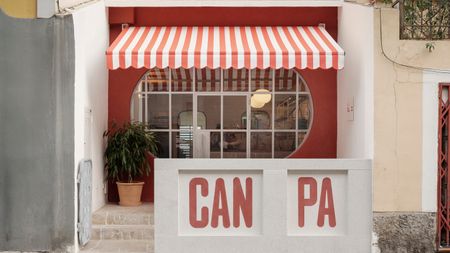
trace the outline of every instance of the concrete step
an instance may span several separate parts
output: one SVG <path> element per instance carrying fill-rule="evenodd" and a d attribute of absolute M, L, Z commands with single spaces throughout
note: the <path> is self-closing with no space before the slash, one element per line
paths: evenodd
<path fill-rule="evenodd" d="M 126 253 L 124 252 L 135 253 L 154 253 L 154 245 L 152 241 L 138 240 L 92 240 L 85 246 L 80 248 L 80 252 L 87 252 L 91 253 L 98 252 L 96 253 L 111 252 L 121 252 Z"/>
<path fill-rule="evenodd" d="M 154 225 L 92 225 L 92 234 L 91 239 L 94 240 L 154 240 Z"/>
<path fill-rule="evenodd" d="M 93 214 L 92 221 L 94 225 L 154 225 L 154 213 L 153 204 L 146 203 L 142 205 L 137 207 L 125 207 L 113 204 L 108 204 L 103 207 L 97 211 Z"/>

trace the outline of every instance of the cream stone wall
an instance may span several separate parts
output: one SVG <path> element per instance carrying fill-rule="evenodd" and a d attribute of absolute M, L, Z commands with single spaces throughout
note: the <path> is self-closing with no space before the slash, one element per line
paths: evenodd
<path fill-rule="evenodd" d="M 412 40 L 399 40 L 399 13 L 397 9 L 387 8 L 381 8 L 383 9 L 375 9 L 377 19 L 376 23 L 379 23 L 380 11 L 381 10 L 381 18 L 383 26 L 383 47 L 385 52 L 388 57 L 401 64 L 422 68 L 433 69 L 439 69 L 450 70 L 450 40 L 434 41 L 435 49 L 431 54 L 426 48 L 426 44 L 430 41 Z"/>
<path fill-rule="evenodd" d="M 371 4 L 372 0 L 345 0 L 345 2 L 354 3 L 360 4 L 367 5 Z"/>
<path fill-rule="evenodd" d="M 423 81 L 423 69 L 450 69 L 450 41 L 435 41 L 435 50 L 430 53 L 425 46 L 428 41 L 399 40 L 399 14 L 397 9 L 387 8 L 374 8 L 375 40 L 375 49 L 374 120 L 374 211 L 422 211 L 422 198 L 436 198 L 436 196 L 422 196 L 422 172 L 423 168 L 422 159 L 422 141 L 423 117 L 422 113 Z"/>
<path fill-rule="evenodd" d="M 8 15 L 13 17 L 20 18 L 47 18 L 53 16 L 55 12 L 58 12 L 57 7 L 60 11 L 64 11 L 64 9 L 74 7 L 84 3 L 97 2 L 104 2 L 101 0 L 59 0 L 59 3 L 55 0 L 0 0 L 0 9 Z"/>

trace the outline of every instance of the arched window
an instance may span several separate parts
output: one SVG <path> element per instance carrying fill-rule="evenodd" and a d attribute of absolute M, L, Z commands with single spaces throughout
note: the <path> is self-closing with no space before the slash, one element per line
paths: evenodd
<path fill-rule="evenodd" d="M 298 148 L 305 140 L 312 124 L 312 98 L 306 83 L 299 73 L 294 70 L 252 69 L 181 69 L 152 69 L 146 72 L 139 81 L 133 93 L 131 104 L 131 121 L 146 122 L 149 130 L 156 133 L 159 143 L 160 150 L 158 157 L 167 158 L 284 158 Z"/>

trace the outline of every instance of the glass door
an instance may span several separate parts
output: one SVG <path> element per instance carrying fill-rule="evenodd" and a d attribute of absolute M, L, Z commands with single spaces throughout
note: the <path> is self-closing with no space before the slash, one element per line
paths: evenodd
<path fill-rule="evenodd" d="M 196 122 L 194 134 L 194 158 L 247 158 L 247 138 L 246 134 L 247 124 L 247 95 L 222 95 L 218 93 L 205 94 L 195 95 L 196 115 L 194 115 L 194 121 Z"/>
<path fill-rule="evenodd" d="M 247 152 L 248 151 L 247 130 L 249 128 L 248 113 L 248 95 L 223 95 L 223 130 L 222 134 L 223 142 L 223 147 L 222 158 L 244 158 L 248 157 Z"/>
<path fill-rule="evenodd" d="M 196 96 L 196 128 L 194 132 L 194 158 L 221 158 L 221 124 L 222 116 L 221 107 L 221 95 L 202 95 L 204 94 Z"/>

